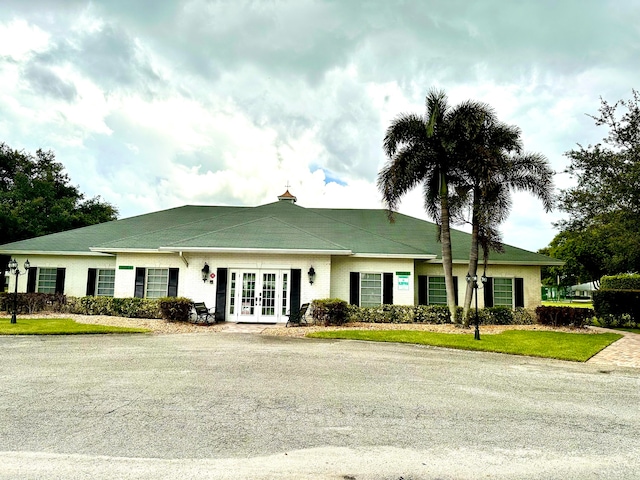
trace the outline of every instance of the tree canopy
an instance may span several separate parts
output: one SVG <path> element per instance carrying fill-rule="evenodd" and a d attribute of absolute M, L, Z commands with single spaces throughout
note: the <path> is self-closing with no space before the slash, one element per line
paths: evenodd
<path fill-rule="evenodd" d="M 426 115 L 403 114 L 395 118 L 387 130 L 383 147 L 389 160 L 378 176 L 378 185 L 385 203 L 392 213 L 405 193 L 419 185 L 423 188 L 425 209 L 440 227 L 443 265 L 448 303 L 453 319 L 456 307 L 452 270 L 450 232 L 450 222 L 462 222 L 467 208 L 471 210 L 472 238 L 469 265 L 469 276 L 476 276 L 479 246 L 483 251 L 485 263 L 490 250 L 502 250 L 498 226 L 509 214 L 511 203 L 511 190 L 527 190 L 542 200 L 546 210 L 552 207 L 552 171 L 543 155 L 523 153 L 519 128 L 499 122 L 493 109 L 486 104 L 470 100 L 449 108 L 444 92 L 431 89 L 426 98 Z M 469 309 L 473 287 L 469 283 L 465 300 L 465 315 Z"/>
<path fill-rule="evenodd" d="M 76 186 L 70 185 L 70 180 L 62 164 L 56 161 L 54 153 L 38 149 L 35 155 L 13 149 L 0 142 L 0 245 L 11 242 L 113 220 L 117 218 L 117 208 L 97 197 L 86 199 Z"/>
<path fill-rule="evenodd" d="M 558 275 L 565 275 L 565 284 L 598 281 L 601 276 L 640 271 L 640 94 L 634 89 L 630 100 L 620 100 L 612 104 L 603 99 L 597 115 L 590 115 L 598 126 L 608 127 L 608 133 L 599 144 L 585 146 L 581 145 L 565 154 L 571 161 L 566 171 L 576 180 L 576 186 L 560 191 L 559 206 L 569 217 L 556 225 L 562 230 L 543 252 L 568 262 L 561 272 L 556 269 L 549 271 L 545 283 L 555 283 Z"/>

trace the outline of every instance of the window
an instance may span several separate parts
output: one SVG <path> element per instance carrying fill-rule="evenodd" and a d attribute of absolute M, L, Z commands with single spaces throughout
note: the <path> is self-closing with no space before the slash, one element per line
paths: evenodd
<path fill-rule="evenodd" d="M 367 307 L 374 306 L 378 306 L 382 304 L 382 274 L 378 273 L 362 273 L 360 280 L 360 306 Z"/>
<path fill-rule="evenodd" d="M 428 277 L 428 298 L 427 305 L 447 305 L 447 297 L 446 290 L 445 277 L 443 276 L 441 277 Z"/>
<path fill-rule="evenodd" d="M 513 279 L 509 278 L 493 278 L 493 306 L 502 306 L 513 307 Z"/>
<path fill-rule="evenodd" d="M 167 296 L 168 289 L 169 271 L 168 269 L 152 268 L 147 268 L 146 296 L 148 298 L 158 298 Z"/>
<path fill-rule="evenodd" d="M 38 268 L 37 293 L 47 293 L 52 294 L 56 293 L 57 268 L 50 268 L 42 267 Z"/>
<path fill-rule="evenodd" d="M 114 296 L 115 276 L 115 269 L 97 269 L 97 275 L 96 296 L 103 296 L 112 297 Z"/>

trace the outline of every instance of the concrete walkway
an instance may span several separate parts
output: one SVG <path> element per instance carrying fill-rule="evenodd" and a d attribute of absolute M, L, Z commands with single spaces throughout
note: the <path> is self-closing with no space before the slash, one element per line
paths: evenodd
<path fill-rule="evenodd" d="M 609 333 L 618 333 L 624 336 L 600 352 L 590 359 L 587 363 L 619 366 L 624 367 L 640 368 L 640 335 L 634 333 L 617 330 L 613 330 L 596 327 L 590 327 L 596 330 Z"/>

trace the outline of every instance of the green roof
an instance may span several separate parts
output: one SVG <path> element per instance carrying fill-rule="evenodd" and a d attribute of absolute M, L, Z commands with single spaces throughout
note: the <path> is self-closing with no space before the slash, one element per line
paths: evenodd
<path fill-rule="evenodd" d="M 335 255 L 352 255 L 433 259 L 441 259 L 441 247 L 437 238 L 438 227 L 433 223 L 396 213 L 395 222 L 388 222 L 386 210 L 303 208 L 285 200 L 255 207 L 185 206 L 21 241 L 0 246 L 0 253 L 98 254 L 134 251 L 268 251 L 275 253 L 325 253 Z M 551 265 L 561 263 L 554 259 L 514 247 L 505 245 L 505 253 L 491 255 L 491 263 L 509 263 Z M 454 229 L 451 234 L 454 261 L 467 261 L 471 236 Z"/>

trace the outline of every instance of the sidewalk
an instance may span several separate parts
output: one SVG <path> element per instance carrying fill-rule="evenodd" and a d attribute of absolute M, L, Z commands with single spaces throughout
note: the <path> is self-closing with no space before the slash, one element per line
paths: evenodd
<path fill-rule="evenodd" d="M 619 366 L 624 367 L 640 368 L 640 335 L 633 333 L 617 330 L 615 332 L 623 335 L 623 337 L 597 354 L 587 361 L 587 363 Z M 612 333 L 612 330 L 596 327 L 590 327 L 599 331 Z"/>

